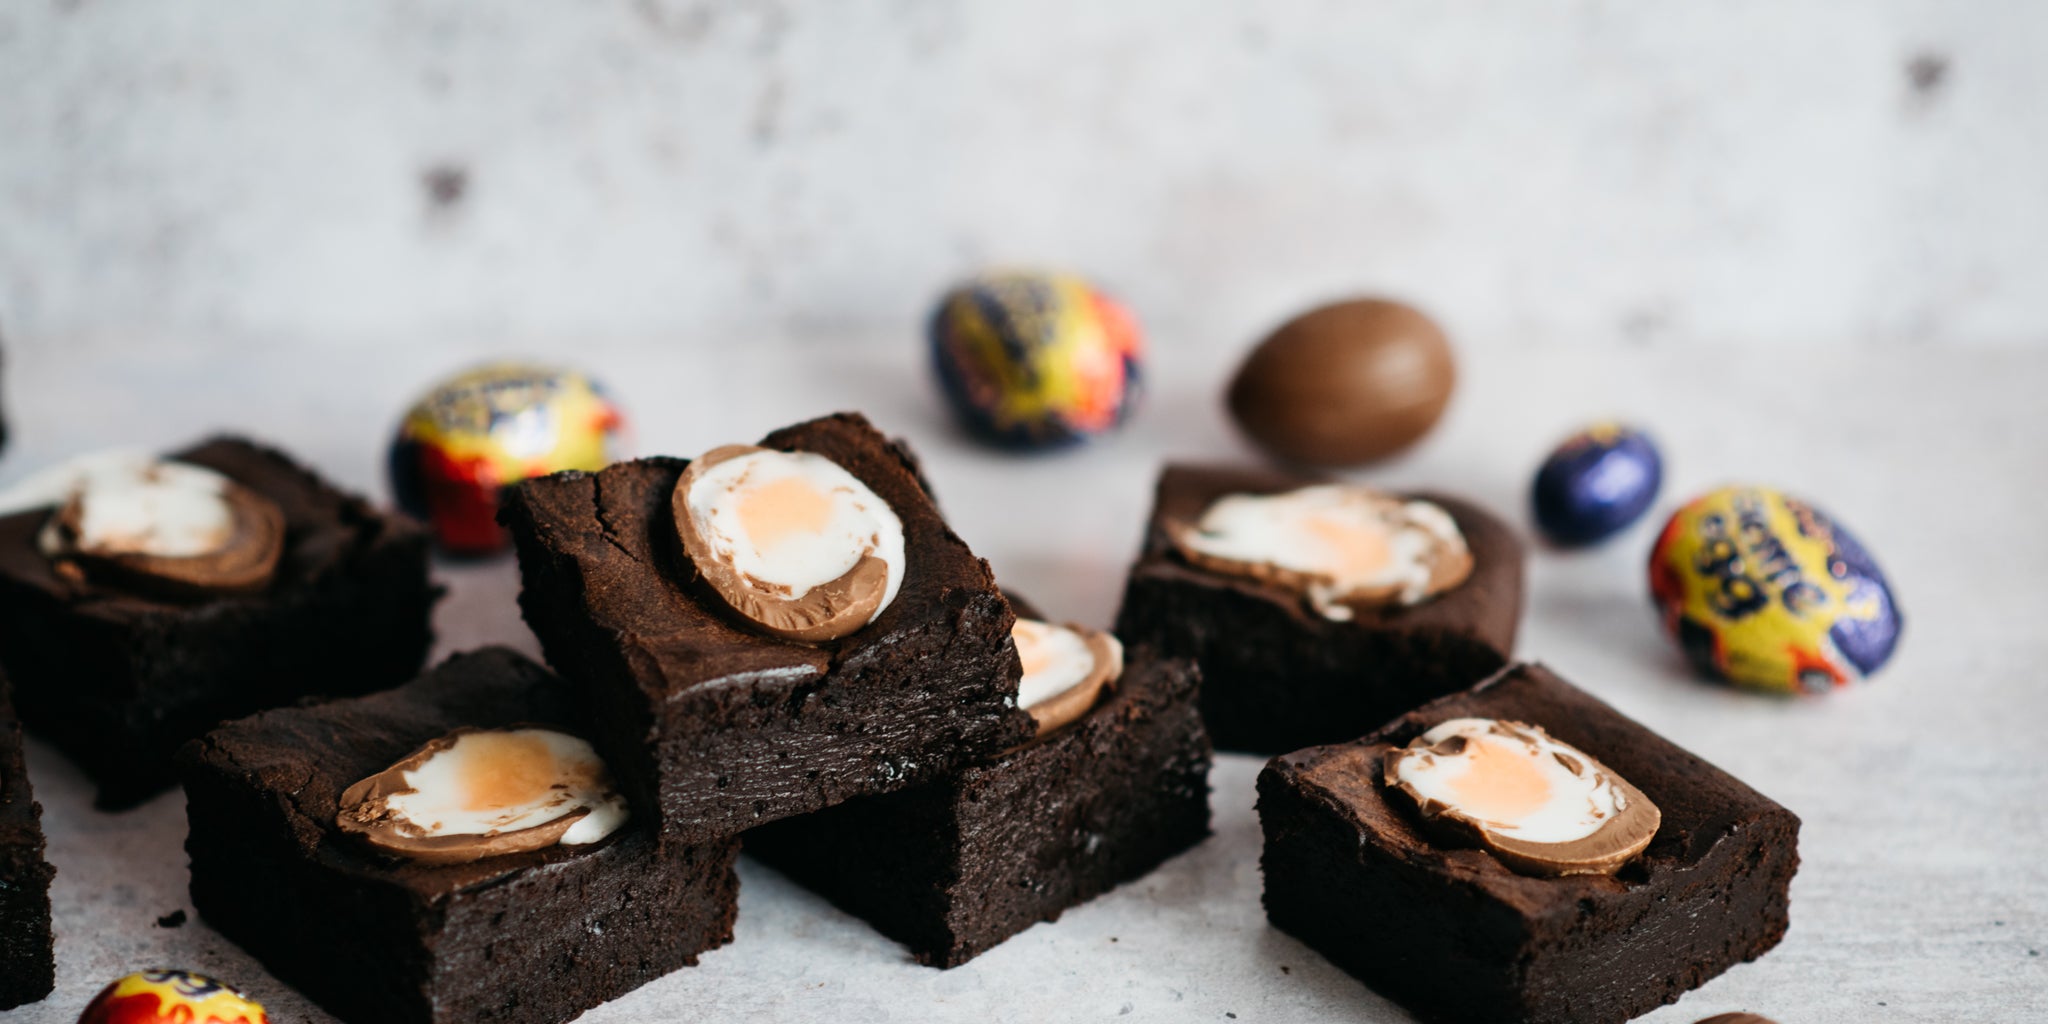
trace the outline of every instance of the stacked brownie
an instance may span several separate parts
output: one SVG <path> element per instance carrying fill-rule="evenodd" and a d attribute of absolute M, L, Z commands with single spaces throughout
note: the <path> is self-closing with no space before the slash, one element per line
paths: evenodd
<path fill-rule="evenodd" d="M 1012 633 L 1018 619 L 987 568 L 942 521 L 912 455 L 856 415 L 836 415 L 775 432 L 751 450 L 717 449 L 698 460 L 647 459 L 531 481 L 511 492 L 503 515 L 520 553 L 523 611 L 554 666 L 589 695 L 595 738 L 637 808 L 658 819 L 665 842 L 727 842 L 740 832 L 759 855 L 905 943 L 923 963 L 953 967 L 1028 926 L 1145 872 L 1207 835 L 1209 745 L 1197 712 L 1194 666 L 1144 653 L 1055 729 L 1017 705 L 1020 665 Z M 811 627 L 747 610 L 758 606 L 691 531 L 698 485 L 728 459 L 761 458 L 762 472 L 783 456 L 820 456 L 851 475 L 899 518 L 904 564 L 900 587 L 872 618 L 839 635 L 796 639 L 774 633 Z"/>
<path fill-rule="evenodd" d="M 944 777 L 1029 738 L 1031 719 L 1015 707 L 1017 660 L 1010 633 L 1015 618 L 985 563 L 943 521 L 905 453 L 858 415 L 841 414 L 775 431 L 758 446 L 770 452 L 821 456 L 857 479 L 900 518 L 904 564 L 899 591 L 878 616 L 845 636 L 814 642 L 773 636 L 725 605 L 678 539 L 670 497 L 690 463 L 669 457 L 628 460 L 596 473 L 567 472 L 525 482 L 509 492 L 502 516 L 516 543 L 523 582 L 520 604 L 551 665 L 579 687 L 590 704 L 594 743 L 616 772 L 636 811 L 658 822 L 665 838 L 686 843 L 723 841 L 760 824 Z"/>

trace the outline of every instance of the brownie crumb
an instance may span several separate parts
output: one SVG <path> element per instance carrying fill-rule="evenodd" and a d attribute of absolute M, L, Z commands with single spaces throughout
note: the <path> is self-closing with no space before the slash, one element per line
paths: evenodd
<path fill-rule="evenodd" d="M 181 908 L 156 918 L 156 927 L 169 929 L 182 927 L 187 922 L 187 912 Z"/>

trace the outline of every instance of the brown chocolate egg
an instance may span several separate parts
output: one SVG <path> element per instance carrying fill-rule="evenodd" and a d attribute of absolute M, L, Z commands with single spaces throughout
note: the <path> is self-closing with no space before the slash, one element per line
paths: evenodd
<path fill-rule="evenodd" d="M 1446 336 L 1432 320 L 1412 307 L 1388 300 L 1360 299 L 1320 307 L 1284 323 L 1253 350 L 1229 386 L 1228 405 L 1239 426 L 1252 440 L 1280 460 L 1316 466 L 1349 466 L 1384 458 L 1413 444 L 1434 426 L 1448 402 L 1456 379 L 1455 362 Z"/>

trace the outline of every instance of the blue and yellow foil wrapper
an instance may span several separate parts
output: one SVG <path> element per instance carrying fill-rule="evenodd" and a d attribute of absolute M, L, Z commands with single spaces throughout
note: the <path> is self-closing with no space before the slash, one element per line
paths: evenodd
<path fill-rule="evenodd" d="M 1052 448 L 1076 444 L 1114 429 L 1130 415 L 1139 397 L 1144 358 L 1142 335 L 1134 319 L 1122 306 L 1074 274 L 1007 272 L 981 276 L 949 291 L 940 301 L 930 321 L 929 338 L 936 375 L 952 408 L 972 433 L 997 445 L 1019 448 Z"/>
<path fill-rule="evenodd" d="M 1886 577 L 1855 537 L 1815 507 L 1769 488 L 1738 486 L 1719 489 L 1695 499 L 1673 515 L 1657 541 L 1649 562 L 1650 590 L 1666 626 L 1695 667 L 1708 676 L 1743 687 L 1785 693 L 1823 693 L 1867 679 L 1891 657 L 1902 630 L 1902 617 Z"/>

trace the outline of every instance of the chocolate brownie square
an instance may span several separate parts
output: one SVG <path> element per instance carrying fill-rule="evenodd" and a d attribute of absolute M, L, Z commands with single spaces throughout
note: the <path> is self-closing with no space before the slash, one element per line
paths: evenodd
<path fill-rule="evenodd" d="M 21 727 L 13 712 L 8 680 L 0 673 L 0 1011 L 43 999 L 51 992 L 54 981 L 53 945 L 49 889 L 55 871 L 45 860 L 45 841 L 40 822 L 41 807 L 35 802 L 23 759 Z"/>
<path fill-rule="evenodd" d="M 1797 865 L 1798 818 L 1793 813 L 1536 665 L 1516 665 L 1468 690 L 1427 704 L 1361 740 L 1273 758 L 1258 780 L 1267 915 L 1272 922 L 1424 1020 L 1606 1024 L 1631 1019 L 1774 947 L 1788 928 L 1787 887 Z M 1411 805 L 1403 806 L 1384 783 L 1382 756 L 1439 724 L 1458 718 L 1496 719 L 1534 725 L 1612 769 L 1661 809 L 1661 823 L 1643 854 L 1614 875 L 1533 876 L 1515 873 L 1489 852 L 1432 841 Z"/>
<path fill-rule="evenodd" d="M 1032 720 L 1014 705 L 1020 666 L 1009 634 L 1015 618 L 989 571 L 940 517 L 907 455 L 857 414 L 839 414 L 779 430 L 762 441 L 764 449 L 818 453 L 838 464 L 890 505 L 902 522 L 906 567 L 899 593 L 875 621 L 838 640 L 810 643 L 779 639 L 745 625 L 713 599 L 675 536 L 670 496 L 688 461 L 653 457 L 616 464 L 598 473 L 562 473 L 525 482 L 509 491 L 500 514 L 517 546 L 523 582 L 520 604 L 551 665 L 583 688 L 594 716 L 594 740 L 637 809 L 658 816 L 665 836 L 688 843 L 723 838 L 767 822 L 935 779 L 1029 738 Z"/>
<path fill-rule="evenodd" d="M 36 544 L 49 510 L 33 510 L 0 518 L 0 664 L 14 677 L 19 714 L 32 730 L 48 737 L 96 782 L 100 807 L 111 809 L 138 803 L 175 783 L 173 759 L 178 747 L 223 720 L 314 695 L 351 695 L 397 685 L 417 671 L 431 643 L 431 609 L 440 592 L 428 579 L 426 533 L 410 519 L 378 512 L 362 499 L 340 491 L 279 452 L 241 439 L 219 438 L 169 457 L 216 471 L 277 503 L 284 515 L 287 540 L 275 577 L 263 591 L 186 601 L 168 600 L 62 574 Z"/>
<path fill-rule="evenodd" d="M 1472 573 L 1461 584 L 1420 604 L 1361 609 L 1350 621 L 1333 621 L 1308 607 L 1298 592 L 1270 581 L 1230 575 L 1192 564 L 1176 549 L 1170 530 L 1198 520 L 1213 501 L 1231 494 L 1270 495 L 1330 481 L 1269 470 L 1170 464 L 1161 475 L 1142 553 L 1130 572 L 1115 631 L 1128 645 L 1153 647 L 1161 656 L 1191 658 L 1200 665 L 1202 711 L 1218 749 L 1271 753 L 1356 737 L 1419 703 L 1472 684 L 1506 664 L 1520 620 L 1524 549 L 1504 522 L 1464 501 L 1435 494 L 1408 495 L 1438 505 L 1454 520 L 1472 556 Z"/>
<path fill-rule="evenodd" d="M 187 792 L 193 903 L 207 922 L 286 981 L 344 1020 L 369 1024 L 487 1022 L 553 1024 L 697 960 L 699 954 L 730 941 L 736 910 L 735 842 L 664 847 L 649 820 L 632 820 L 595 846 L 556 845 L 456 864 L 435 864 L 381 854 L 336 824 L 344 791 L 455 729 L 540 726 L 578 732 L 580 697 L 557 676 L 508 649 L 489 648 L 451 658 L 408 685 L 375 695 L 265 712 L 225 725 L 187 746 L 180 758 Z"/>
<path fill-rule="evenodd" d="M 919 962 L 941 968 L 957 967 L 1023 930 L 1149 872 L 1209 835 L 1208 782 L 1212 752 L 1196 706 L 1198 672 L 1185 660 L 1158 660 L 1138 651 L 1111 695 L 1075 723 L 944 779 L 903 792 L 853 800 L 814 814 L 784 820 L 746 833 L 746 850 L 908 947 Z"/>

